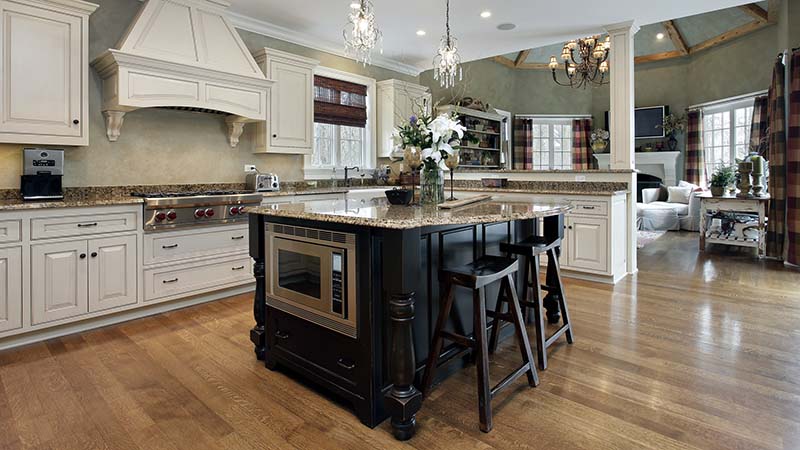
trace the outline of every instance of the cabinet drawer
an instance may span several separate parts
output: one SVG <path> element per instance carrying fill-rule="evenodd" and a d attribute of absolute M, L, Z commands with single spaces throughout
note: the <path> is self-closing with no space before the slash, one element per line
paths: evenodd
<path fill-rule="evenodd" d="M 21 240 L 21 220 L 0 220 L 0 244 L 18 242 Z"/>
<path fill-rule="evenodd" d="M 608 212 L 608 207 L 607 202 L 575 200 L 571 202 L 573 208 L 570 214 L 575 215 L 586 215 L 607 216 Z"/>
<path fill-rule="evenodd" d="M 159 268 L 148 269 L 144 271 L 144 298 L 145 302 L 171 296 L 212 290 L 232 284 L 239 284 L 249 281 L 254 281 L 252 274 L 252 259 L 245 254 L 239 257 L 227 259 Z"/>
<path fill-rule="evenodd" d="M 136 214 L 132 212 L 118 212 L 105 214 L 92 214 L 31 219 L 31 240 L 63 237 L 127 231 L 134 231 L 137 227 Z"/>
<path fill-rule="evenodd" d="M 225 229 L 210 229 L 152 234 L 145 234 L 144 264 L 148 264 L 172 261 L 198 257 L 218 255 L 223 256 L 248 251 L 248 231 L 246 227 L 225 227 Z"/>

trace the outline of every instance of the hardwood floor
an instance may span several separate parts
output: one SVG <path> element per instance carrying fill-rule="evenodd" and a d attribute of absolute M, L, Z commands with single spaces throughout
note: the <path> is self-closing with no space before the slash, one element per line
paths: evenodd
<path fill-rule="evenodd" d="M 418 416 L 418 435 L 404 445 L 392 439 L 387 421 L 373 431 L 365 427 L 346 409 L 283 373 L 267 371 L 254 357 L 247 333 L 252 324 L 250 296 L 242 296 L 0 353 L 0 448 L 87 449 L 365 449 L 413 447 L 420 449 L 508 449 L 512 448 L 583 449 L 798 449 L 800 443 L 800 273 L 775 263 L 755 261 L 752 251 L 713 246 L 699 255 L 696 234 L 671 232 L 639 251 L 640 272 L 613 287 L 570 279 L 565 282 L 577 340 L 573 346 L 558 345 L 551 349 L 548 370 L 540 372 L 541 386 L 529 390 L 523 378 L 494 401 L 494 430 L 486 435 L 479 431 L 473 366 L 434 388 Z M 514 342 L 505 341 L 491 363 L 493 375 L 505 374 L 519 361 Z"/>

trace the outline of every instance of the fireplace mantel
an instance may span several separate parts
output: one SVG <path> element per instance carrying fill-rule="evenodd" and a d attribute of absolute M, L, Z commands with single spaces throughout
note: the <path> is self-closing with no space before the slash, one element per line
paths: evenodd
<path fill-rule="evenodd" d="M 664 151 L 660 152 L 635 152 L 635 166 L 640 172 L 650 174 L 658 177 L 662 179 L 665 185 L 670 186 L 677 185 L 678 181 L 677 176 L 677 159 L 680 154 L 680 151 Z M 608 169 L 610 164 L 610 153 L 601 153 L 594 155 L 598 162 L 599 169 Z"/>

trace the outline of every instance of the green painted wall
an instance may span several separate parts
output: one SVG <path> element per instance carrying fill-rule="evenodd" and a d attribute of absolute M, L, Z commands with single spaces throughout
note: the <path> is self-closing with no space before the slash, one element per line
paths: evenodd
<path fill-rule="evenodd" d="M 430 88 L 434 103 L 443 104 L 451 104 L 454 100 L 466 97 L 472 97 L 489 102 L 492 107 L 514 112 L 515 99 L 517 95 L 515 81 L 516 71 L 488 59 L 484 59 L 463 64 L 463 81 L 457 82 L 455 87 L 448 89 L 441 88 L 439 81 L 433 79 L 433 70 L 422 72 L 419 77 L 419 83 Z"/>
<path fill-rule="evenodd" d="M 277 172 L 284 180 L 302 180 L 303 156 L 289 155 L 253 155 L 255 124 L 247 125 L 237 148 L 231 149 L 227 142 L 224 122 L 220 116 L 155 109 L 139 110 L 126 114 L 119 141 L 111 144 L 105 136 L 105 126 L 100 110 L 101 101 L 100 80 L 90 68 L 89 83 L 89 108 L 90 146 L 67 148 L 65 186 L 222 182 L 240 182 L 244 181 L 243 164 L 249 163 L 256 164 L 261 170 Z M 91 0 L 100 5 L 89 21 L 89 58 L 94 58 L 109 48 L 115 48 L 143 3 L 131 0 Z M 379 79 L 394 78 L 417 82 L 418 78 L 371 66 L 364 67 L 351 60 L 245 31 L 239 32 L 250 50 L 266 46 L 299 54 L 320 60 L 322 65 Z M 0 188 L 18 188 L 22 166 L 21 155 L 22 145 L 0 145 Z"/>

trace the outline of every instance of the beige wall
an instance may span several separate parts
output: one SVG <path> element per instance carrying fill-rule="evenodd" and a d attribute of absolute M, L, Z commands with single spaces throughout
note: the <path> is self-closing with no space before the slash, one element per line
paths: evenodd
<path fill-rule="evenodd" d="M 247 125 L 237 148 L 233 149 L 227 144 L 223 116 L 154 109 L 139 110 L 126 114 L 119 142 L 110 143 L 105 136 L 105 127 L 100 110 L 101 99 L 99 79 L 90 68 L 89 87 L 90 146 L 66 148 L 65 186 L 225 182 L 240 182 L 244 180 L 243 165 L 249 163 L 256 164 L 261 170 L 277 172 L 283 180 L 302 180 L 302 156 L 286 155 L 254 155 L 254 124 Z M 100 6 L 90 19 L 90 59 L 116 45 L 141 5 L 137 0 L 92 0 Z M 372 66 L 364 67 L 351 60 L 245 31 L 239 32 L 250 50 L 266 46 L 299 54 L 320 60 L 322 65 L 375 78 L 379 80 L 393 78 L 416 82 L 417 78 Z M 18 188 L 22 165 L 21 150 L 24 146 L 0 144 L 0 188 Z"/>

